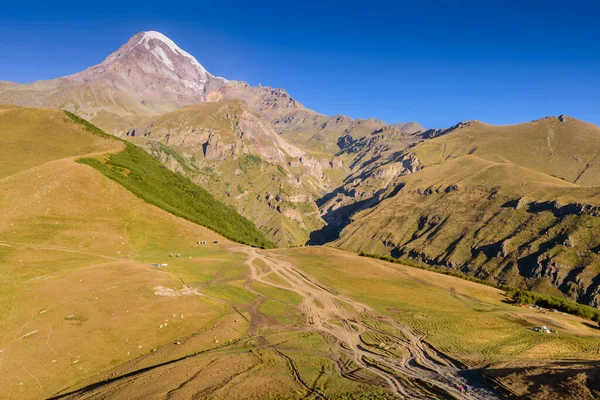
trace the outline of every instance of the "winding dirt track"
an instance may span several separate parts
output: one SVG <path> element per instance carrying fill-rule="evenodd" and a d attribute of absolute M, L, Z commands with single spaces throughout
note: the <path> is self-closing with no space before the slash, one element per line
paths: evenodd
<path fill-rule="evenodd" d="M 336 293 L 294 268 L 289 262 L 271 254 L 262 254 L 254 248 L 236 246 L 236 250 L 249 254 L 246 263 L 250 269 L 250 279 L 275 287 L 296 292 L 303 297 L 298 309 L 306 316 L 306 324 L 317 331 L 335 338 L 338 352 L 354 362 L 358 366 L 376 375 L 385 381 L 394 394 L 402 398 L 420 399 L 443 398 L 472 399 L 497 399 L 503 397 L 486 387 L 478 378 L 466 378 L 463 370 L 456 362 L 435 349 L 424 341 L 424 337 L 410 328 L 376 312 L 368 306 Z M 386 342 L 402 353 L 402 357 L 385 350 L 388 346 L 381 348 L 366 344 L 361 338 L 363 333 L 369 333 L 386 338 Z M 400 332 L 400 335 L 391 334 L 363 322 L 365 320 L 382 322 Z M 274 273 L 290 285 L 280 285 L 265 277 L 270 273 Z M 263 272 L 253 263 L 257 259 L 262 260 L 267 267 Z M 460 384 L 469 386 L 469 393 L 463 393 L 458 389 Z"/>
<path fill-rule="evenodd" d="M 476 371 L 465 369 L 456 361 L 438 351 L 425 341 L 424 337 L 411 328 L 378 313 L 368 306 L 329 289 L 296 268 L 281 255 L 239 245 L 230 245 L 227 249 L 247 254 L 246 264 L 249 269 L 246 287 L 257 295 L 257 300 L 249 309 L 250 336 L 258 341 L 259 345 L 268 347 L 285 360 L 296 381 L 306 389 L 306 398 L 328 399 L 323 393 L 303 381 L 291 358 L 275 347 L 270 347 L 259 333 L 259 327 L 269 323 L 257 309 L 266 297 L 252 289 L 251 282 L 255 281 L 278 288 L 295 292 L 302 297 L 298 310 L 304 314 L 307 327 L 332 339 L 331 358 L 336 361 L 340 375 L 361 382 L 373 384 L 386 384 L 397 397 L 405 399 L 496 399 L 504 397 L 490 388 Z M 50 399 L 106 398 L 117 392 L 124 393 L 125 387 L 146 374 L 157 379 L 163 379 L 166 370 L 209 350 L 188 355 L 178 359 L 152 365 L 101 381 L 70 392 L 63 391 Z M 248 320 L 233 304 L 199 293 L 220 303 L 229 305 L 244 318 Z M 382 341 L 380 345 L 367 342 L 361 334 Z M 266 276 L 275 273 L 285 284 L 275 282 Z M 469 385 L 468 393 L 461 393 L 458 385 Z M 261 260 L 265 267 L 258 267 L 254 260 Z M 193 290 L 183 279 L 179 277 L 183 285 Z M 224 387 L 230 380 L 226 380 L 217 388 Z"/>

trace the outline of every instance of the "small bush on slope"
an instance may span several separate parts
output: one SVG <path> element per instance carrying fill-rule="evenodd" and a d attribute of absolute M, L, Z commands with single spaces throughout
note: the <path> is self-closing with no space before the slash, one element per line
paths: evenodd
<path fill-rule="evenodd" d="M 181 175 L 171 171 L 142 149 L 128 142 L 124 142 L 126 148 L 119 153 L 109 155 L 105 162 L 91 158 L 81 158 L 77 162 L 91 166 L 147 202 L 175 215 L 204 226 L 218 233 L 231 240 L 241 243 L 264 248 L 272 248 L 276 246 L 266 239 L 253 223 L 239 214 L 233 209 L 221 203 L 205 190 Z M 93 125 L 69 112 L 64 112 L 74 121 L 82 125 L 87 130 L 102 137 L 113 138 Z"/>

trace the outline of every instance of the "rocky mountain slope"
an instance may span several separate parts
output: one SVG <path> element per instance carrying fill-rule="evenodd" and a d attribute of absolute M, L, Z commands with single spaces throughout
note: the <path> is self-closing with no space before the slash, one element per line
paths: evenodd
<path fill-rule="evenodd" d="M 30 84 L 20 85 L 9 82 L 0 82 L 0 103 L 6 103 L 47 108 L 58 108 L 72 111 L 96 124 L 108 132 L 113 132 L 125 129 L 134 122 L 147 116 L 160 114 L 204 100 L 206 93 L 222 86 L 227 80 L 212 75 L 192 56 L 180 48 L 164 35 L 154 31 L 137 33 L 117 50 L 108 56 L 101 64 L 93 66 L 79 73 L 48 81 L 38 81 Z"/>
<path fill-rule="evenodd" d="M 221 200 L 237 209 L 241 213 L 251 219 L 273 240 L 281 246 L 302 245 L 308 240 L 310 232 L 319 229 L 325 225 L 320 216 L 315 200 L 331 190 L 332 184 L 325 172 L 333 170 L 329 159 L 316 159 L 303 150 L 286 142 L 259 113 L 253 110 L 242 100 L 228 100 L 214 103 L 202 103 L 180 109 L 140 123 L 122 135 L 126 139 L 144 147 L 170 168 L 189 177 L 206 188 Z"/>
<path fill-rule="evenodd" d="M 597 233 L 600 228 L 600 187 L 593 186 L 597 177 L 595 160 L 600 140 L 600 128 L 567 117 L 549 118 L 515 126 L 495 127 L 478 122 L 461 124 L 439 137 L 425 141 L 401 153 L 400 157 L 419 167 L 393 180 L 381 196 L 386 199 L 353 216 L 352 221 L 343 231 L 336 245 L 351 250 L 406 258 L 429 264 L 458 270 L 485 279 L 553 294 L 563 293 L 582 302 L 596 306 L 600 305 L 600 240 Z"/>
<path fill-rule="evenodd" d="M 106 130 L 143 146 L 172 169 L 190 177 L 252 220 L 278 244 L 284 246 L 305 244 L 309 239 L 311 232 L 320 230 L 326 225 L 315 201 L 342 185 L 350 170 L 351 157 L 339 152 L 348 143 L 376 130 L 391 129 L 414 132 L 423 128 L 415 123 L 391 126 L 376 120 L 356 120 L 343 116 L 329 117 L 305 108 L 282 89 L 250 85 L 217 77 L 207 72 L 197 60 L 159 32 L 139 32 L 101 63 L 82 72 L 62 78 L 23 85 L 6 82 L 0 83 L 0 101 L 11 103 L 69 110 Z"/>
<path fill-rule="evenodd" d="M 226 99 L 242 99 L 251 107 L 261 113 L 273 126 L 276 131 L 288 141 L 312 152 L 320 153 L 337 154 L 349 138 L 354 140 L 386 127 L 412 133 L 425 130 L 418 122 L 390 125 L 376 119 L 356 120 L 344 115 L 327 116 L 306 108 L 283 89 L 260 86 L 253 87 L 244 82 L 238 82 L 232 81 L 207 96 L 207 101 L 218 101 Z"/>

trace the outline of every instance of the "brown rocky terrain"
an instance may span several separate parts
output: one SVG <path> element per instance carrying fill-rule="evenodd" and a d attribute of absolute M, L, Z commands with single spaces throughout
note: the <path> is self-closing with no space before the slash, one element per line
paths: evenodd
<path fill-rule="evenodd" d="M 241 100 L 225 100 L 215 103 L 202 103 L 180 109 L 140 123 L 121 135 L 126 139 L 144 147 L 171 169 L 180 172 L 211 191 L 215 196 L 255 222 L 270 238 L 281 246 L 302 245 L 308 240 L 309 233 L 324 226 L 315 201 L 331 189 L 332 185 L 324 170 L 332 170 L 329 159 L 316 159 L 305 151 L 289 143 L 279 136 L 264 118 Z"/>
<path fill-rule="evenodd" d="M 381 129 L 388 129 L 412 133 L 426 130 L 419 124 L 414 122 L 390 125 L 376 119 L 356 120 L 344 115 L 327 116 L 306 108 L 283 89 L 260 86 L 253 87 L 244 82 L 232 81 L 207 96 L 207 101 L 219 101 L 225 99 L 242 99 L 251 107 L 261 113 L 273 126 L 275 130 L 290 142 L 308 150 L 320 153 L 336 154 L 345 147 L 344 143 L 357 139 Z"/>
<path fill-rule="evenodd" d="M 597 210 L 600 188 L 594 186 L 594 162 L 600 142 L 600 129 L 572 118 L 562 117 L 544 119 L 521 125 L 496 127 L 478 122 L 465 123 L 402 152 L 401 159 L 419 166 L 396 177 L 379 196 L 384 199 L 370 208 L 352 216 L 352 221 L 342 232 L 336 245 L 347 249 L 410 259 L 422 263 L 451 269 L 496 282 L 527 288 L 558 296 L 565 294 L 584 303 L 600 306 L 600 260 L 597 230 L 600 226 Z"/>
<path fill-rule="evenodd" d="M 507 363 L 487 368 L 482 372 L 508 393 L 511 397 L 540 400 L 560 399 L 571 400 L 592 400 L 600 397 L 600 363 L 594 362 L 563 361 L 548 363 L 537 363 L 526 365 L 522 363 Z"/>

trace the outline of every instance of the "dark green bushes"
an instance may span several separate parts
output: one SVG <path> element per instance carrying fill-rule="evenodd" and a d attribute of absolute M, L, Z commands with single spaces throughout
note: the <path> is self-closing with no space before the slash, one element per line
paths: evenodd
<path fill-rule="evenodd" d="M 85 130 L 93 134 L 109 139 L 118 139 L 113 136 L 106 133 L 94 125 L 90 123 L 86 120 L 77 116 L 69 111 L 63 110 L 66 115 L 72 120 L 76 123 L 84 127 Z"/>
<path fill-rule="evenodd" d="M 507 297 L 515 303 L 521 303 L 533 305 L 537 305 L 544 308 L 554 309 L 595 321 L 600 323 L 600 311 L 590 306 L 580 304 L 574 301 L 546 295 L 524 290 L 513 288 L 507 291 Z"/>
<path fill-rule="evenodd" d="M 108 160 L 104 163 L 96 159 L 85 158 L 77 160 L 80 163 L 90 165 L 101 172 L 109 178 L 117 182 L 147 202 L 173 214 L 204 226 L 220 234 L 233 241 L 263 248 L 274 248 L 274 244 L 267 240 L 254 224 L 239 214 L 233 209 L 221 203 L 205 190 L 179 174 L 172 172 L 142 149 L 127 142 L 125 148 L 121 153 L 110 154 Z"/>

